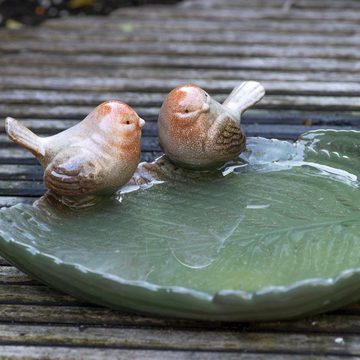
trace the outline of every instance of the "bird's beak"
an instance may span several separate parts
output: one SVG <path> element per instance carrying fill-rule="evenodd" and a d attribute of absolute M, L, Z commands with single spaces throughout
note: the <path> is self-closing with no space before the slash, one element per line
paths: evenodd
<path fill-rule="evenodd" d="M 207 102 L 203 104 L 201 111 L 204 112 L 208 112 L 210 110 L 210 106 L 208 102 Z"/>
<path fill-rule="evenodd" d="M 144 121 L 141 117 L 139 120 L 140 129 L 141 128 L 145 125 L 145 119 Z"/>

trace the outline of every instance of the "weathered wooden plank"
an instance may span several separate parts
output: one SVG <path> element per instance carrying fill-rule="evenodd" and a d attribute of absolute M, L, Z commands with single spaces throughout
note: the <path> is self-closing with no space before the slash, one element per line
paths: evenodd
<path fill-rule="evenodd" d="M 144 350 L 140 349 L 136 350 L 119 349 L 83 348 L 56 347 L 26 346 L 21 346 L 1 345 L 0 352 L 6 360 L 17 359 L 25 359 L 29 360 L 36 359 L 54 359 L 58 360 L 79 359 L 95 360 L 112 359 L 122 360 L 137 359 L 141 359 L 148 360 L 152 359 L 163 360 L 186 360 L 190 359 L 195 360 L 216 360 L 220 358 L 226 360 L 262 360 L 266 359 L 281 360 L 288 359 L 292 360 L 313 359 L 313 356 L 300 355 L 278 354 L 273 353 L 269 354 L 232 352 L 206 352 L 184 351 L 174 351 Z M 316 359 L 337 360 L 345 358 L 341 355 L 335 356 L 316 356 Z"/>
<path fill-rule="evenodd" d="M 17 196 L 25 196 L 29 195 L 34 196 L 41 196 L 46 190 L 46 189 L 42 181 L 18 181 L 12 180 L 8 181 L 4 180 L 0 180 L 0 194 L 10 196 L 12 195 Z"/>
<path fill-rule="evenodd" d="M 3 29 L 2 32 L 5 38 L 21 39 L 22 38 L 32 39 L 38 37 L 46 38 L 53 37 L 54 39 L 80 37 L 74 30 L 81 30 L 82 35 L 91 36 L 96 36 L 96 30 L 107 30 L 102 32 L 102 36 L 110 36 L 112 30 L 129 35 L 139 32 L 143 32 L 151 30 L 162 31 L 180 31 L 186 29 L 195 32 L 205 32 L 213 30 L 222 31 L 229 29 L 245 32 L 249 31 L 275 33 L 279 32 L 300 34 L 303 33 L 311 34 L 322 33 L 330 33 L 338 35 L 344 34 L 351 35 L 356 34 L 357 24 L 347 20 L 327 22 L 312 22 L 309 29 L 309 21 L 303 20 L 299 21 L 283 16 L 281 23 L 275 19 L 258 19 L 255 21 L 240 18 L 226 20 L 226 28 L 222 19 L 214 18 L 190 18 L 171 16 L 162 18 L 160 22 L 152 17 L 147 18 L 145 11 L 141 16 L 131 15 L 126 16 L 126 22 L 119 22 L 118 16 L 109 16 L 105 18 L 83 17 L 71 18 L 53 19 L 42 25 L 42 29 L 46 29 L 46 31 L 38 30 L 34 29 L 30 32 L 18 31 Z"/>
<path fill-rule="evenodd" d="M 348 31 L 338 32 L 332 38 L 330 31 L 325 31 L 311 32 L 309 28 L 305 31 L 300 31 L 296 32 L 296 26 L 302 27 L 313 25 L 313 23 L 309 24 L 299 21 L 298 23 L 293 21 L 289 24 L 274 21 L 270 22 L 256 23 L 259 28 L 257 32 L 255 27 L 251 30 L 251 24 L 244 29 L 231 26 L 235 21 L 229 21 L 229 26 L 221 26 L 222 22 L 217 23 L 203 19 L 200 23 L 218 24 L 219 29 L 213 26 L 207 29 L 201 28 L 197 29 L 193 29 L 189 27 L 176 30 L 176 22 L 171 30 L 171 25 L 168 25 L 169 29 L 158 27 L 148 25 L 148 29 L 141 26 L 136 27 L 136 22 L 143 24 L 143 19 L 128 20 L 134 22 L 135 30 L 131 32 L 122 33 L 119 23 L 114 20 L 110 20 L 103 24 L 97 24 L 84 28 L 83 24 L 72 23 L 68 24 L 61 23 L 61 28 L 57 29 L 50 28 L 47 32 L 6 32 L 6 30 L 2 30 L 2 38 L 7 41 L 35 40 L 42 41 L 53 39 L 59 41 L 90 41 L 99 42 L 106 38 L 108 42 L 120 43 L 140 43 L 151 40 L 155 43 L 155 36 L 162 40 L 165 44 L 170 42 L 187 43 L 231 44 L 265 44 L 270 43 L 275 44 L 277 39 L 280 46 L 285 44 L 290 45 L 293 36 L 294 46 L 299 45 L 308 45 L 315 44 L 323 46 L 328 45 L 336 46 L 352 45 L 356 45 L 358 40 L 352 37 L 356 34 L 356 30 L 353 24 L 349 24 L 351 28 Z M 231 36 L 231 31 L 241 33 L 242 37 L 237 37 Z M 334 27 L 344 26 L 344 22 L 339 23 L 335 23 Z M 254 42 L 249 41 L 251 36 L 254 36 Z M 285 35 L 291 33 L 291 39 Z M 191 33 L 193 37 L 189 37 L 187 33 Z M 150 22 L 155 22 L 155 19 L 150 19 Z M 248 21 L 242 24 L 248 24 Z M 185 20 L 182 25 L 186 24 Z M 166 19 L 162 19 L 166 23 Z M 195 20 L 199 25 L 199 21 Z M 269 31 L 265 31 L 268 27 Z M 106 30 L 105 34 L 102 30 Z M 340 40 L 344 40 L 343 44 Z"/>
<path fill-rule="evenodd" d="M 303 319 L 273 322 L 256 322 L 250 323 L 228 322 L 216 322 L 196 321 L 183 319 L 152 317 L 112 310 L 100 307 L 88 306 L 49 305 L 23 304 L 0 304 L 0 322 L 18 324 L 24 323 L 33 325 L 38 324 L 80 324 L 84 326 L 103 326 L 105 323 L 107 327 L 129 327 L 166 328 L 170 327 L 176 329 L 198 329 L 205 328 L 219 331 L 230 330 L 253 332 L 279 332 L 305 334 L 312 334 L 314 333 L 341 336 L 345 335 L 358 334 L 360 329 L 360 316 L 325 314 Z"/>
<path fill-rule="evenodd" d="M 166 14 L 156 14 L 152 11 L 141 14 L 126 14 L 127 21 L 119 23 L 118 16 L 111 16 L 106 20 L 91 21 L 92 17 L 84 18 L 79 18 L 79 22 L 71 20 L 53 21 L 47 23 L 43 26 L 49 33 L 36 32 L 32 34 L 22 34 L 21 32 L 3 31 L 7 38 L 14 37 L 33 39 L 35 36 L 46 38 L 52 36 L 65 38 L 65 34 L 71 35 L 70 38 L 76 38 L 75 30 L 80 30 L 87 37 L 98 36 L 95 30 L 106 30 L 104 36 L 109 37 L 114 36 L 123 38 L 124 40 L 134 38 L 134 35 L 140 35 L 139 41 L 146 31 L 153 31 L 160 35 L 167 31 L 175 33 L 175 31 L 182 32 L 185 28 L 195 33 L 215 32 L 224 33 L 232 29 L 245 34 L 250 32 L 266 34 L 266 26 L 268 26 L 269 34 L 278 35 L 293 34 L 298 40 L 298 35 L 303 34 L 308 36 L 305 41 L 310 39 L 314 36 L 325 36 L 330 35 L 330 24 L 325 22 L 314 22 L 313 19 L 292 19 L 283 15 L 281 22 L 276 18 L 261 18 L 254 20 L 250 18 L 242 18 L 233 13 L 231 17 L 224 16 L 220 17 L 197 16 L 193 11 L 186 11 L 189 16 L 183 16 L 182 13 L 175 13 L 171 16 L 166 16 Z M 351 19 L 347 19 L 337 20 L 333 19 L 331 23 L 334 28 L 334 36 L 337 38 L 346 35 L 353 35 L 357 24 Z M 306 25 L 314 25 L 314 33 L 308 27 L 306 30 Z M 295 31 L 296 25 L 299 25 L 299 32 Z M 225 22 L 224 17 L 228 26 L 220 26 Z M 156 24 L 159 19 L 164 23 Z M 124 31 L 124 23 L 128 25 Z M 258 27 L 258 32 L 256 30 L 255 23 Z M 173 29 L 169 24 L 174 24 Z M 196 11 L 199 13 L 204 11 Z M 84 24 L 89 26 L 84 27 Z M 230 14 L 232 10 L 229 9 Z"/>
<path fill-rule="evenodd" d="M 148 67 L 159 68 L 165 67 L 174 68 L 183 68 L 187 67 L 191 68 L 208 69 L 228 69 L 251 70 L 258 69 L 276 71 L 276 70 L 299 71 L 333 71 L 349 73 L 358 73 L 360 68 L 359 62 L 355 60 L 351 60 L 300 58 L 296 59 L 290 58 L 285 59 L 281 58 L 247 58 L 219 56 L 210 58 L 206 56 L 191 57 L 182 55 L 173 56 L 171 55 L 139 55 L 135 56 L 131 55 L 118 56 L 108 55 L 108 56 L 92 54 L 82 55 L 45 54 L 37 53 L 20 53 L 15 56 L 7 54 L 3 55 L 0 59 L 0 65 L 6 64 L 41 65 L 60 65 L 65 64 L 74 66 L 109 67 L 125 66 L 132 67 L 140 67 L 144 68 Z"/>
<path fill-rule="evenodd" d="M 220 31 L 221 32 L 231 29 L 243 32 L 266 32 L 266 28 L 269 33 L 285 33 L 326 34 L 331 33 L 331 28 L 333 34 L 340 35 L 344 34 L 353 35 L 357 28 L 357 23 L 344 21 L 327 23 L 328 22 L 313 22 L 310 30 L 306 21 L 299 21 L 289 20 L 285 16 L 281 23 L 272 19 L 252 21 L 227 19 L 225 28 L 222 20 L 204 18 L 200 19 L 182 18 L 178 18 L 173 16 L 169 18 L 164 18 L 159 22 L 151 18 L 142 17 L 142 19 L 128 15 L 127 20 L 131 25 L 129 33 L 152 30 L 173 31 L 190 30 L 194 32 Z M 43 37 L 50 36 L 65 38 L 65 34 L 76 35 L 72 30 L 80 28 L 79 24 L 91 26 L 91 30 L 100 28 L 108 30 L 116 29 L 120 32 L 124 32 L 122 23 L 119 25 L 118 16 L 110 16 L 104 19 L 100 19 L 94 22 L 92 17 L 79 17 L 75 20 L 69 19 L 53 20 L 44 24 L 49 33 L 38 32 L 31 34 L 24 34 L 21 32 L 14 32 L 10 31 L 4 32 L 7 37 L 15 37 L 20 38 L 25 37 L 31 40 L 35 36 L 39 36 Z M 91 35 L 87 31 L 85 35 Z M 64 29 L 65 33 L 60 30 Z"/>
<path fill-rule="evenodd" d="M 50 327 L 6 324 L 0 326 L 0 337 L 2 342 L 6 344 L 32 345 L 65 346 L 85 346 L 90 344 L 99 347 L 113 347 L 129 348 L 182 350 L 186 349 L 208 351 L 229 351 L 290 353 L 295 354 L 303 353 L 308 354 L 327 354 L 332 355 L 341 354 L 360 355 L 359 337 L 355 335 L 342 336 L 340 342 L 338 336 L 330 335 L 317 335 L 278 333 L 257 333 L 237 331 L 210 331 L 182 330 L 154 329 L 150 331 L 146 329 L 86 327 L 62 326 L 54 326 Z"/>
<path fill-rule="evenodd" d="M 320 315 L 304 319 L 289 321 L 285 321 L 257 323 L 250 323 L 246 329 L 249 331 L 271 331 L 272 328 L 275 331 L 299 333 L 314 333 L 321 332 L 319 333 L 350 334 L 358 334 L 360 330 L 360 318 L 357 316 L 352 316 L 336 315 L 331 313 L 329 314 Z"/>
<path fill-rule="evenodd" d="M 278 45 L 275 52 L 273 45 L 255 44 L 249 44 L 243 46 L 228 44 L 179 44 L 171 42 L 167 43 L 156 44 L 144 42 L 134 43 L 104 43 L 89 41 L 85 41 L 81 42 L 68 40 L 55 42 L 49 38 L 49 41 L 31 41 L 27 40 L 23 41 L 2 41 L 0 45 L 0 49 L 4 54 L 9 53 L 15 54 L 27 51 L 39 53 L 51 54 L 82 55 L 86 54 L 109 55 L 116 55 L 120 56 L 129 55 L 166 55 L 170 53 L 174 55 L 199 56 L 230 56 L 247 57 L 292 58 L 304 57 L 338 59 L 360 59 L 360 52 L 357 47 L 341 46 L 335 47 L 327 45 L 320 45 L 316 47 L 312 45 L 302 45 L 291 47 L 285 44 Z"/>
<path fill-rule="evenodd" d="M 0 284 L 0 304 L 18 304 L 35 305 L 33 304 L 42 305 L 81 305 L 82 303 L 76 300 L 70 296 L 48 288 L 48 287 L 41 285 L 14 285 L 16 284 L 8 285 Z"/>
<path fill-rule="evenodd" d="M 103 27 L 97 28 L 90 27 L 87 29 L 82 27 L 71 30 L 71 26 L 66 25 L 64 29 L 59 29 L 58 41 L 62 41 L 65 39 L 68 41 L 82 41 L 84 40 L 97 42 L 104 41 L 104 38 L 115 43 L 125 43 L 130 42 L 135 44 L 149 41 L 153 43 L 160 41 L 166 43 L 174 42 L 181 44 L 189 43 L 200 44 L 213 44 L 224 45 L 228 44 L 245 45 L 263 44 L 266 45 L 290 45 L 294 46 L 305 45 L 313 45 L 341 47 L 358 45 L 360 40 L 355 34 L 350 35 L 346 34 L 339 35 L 335 35 L 319 33 L 315 34 L 300 33 L 292 33 L 290 38 L 286 33 L 270 32 L 245 31 L 239 36 L 238 31 L 235 31 L 228 27 L 223 28 L 223 31 L 214 30 L 205 32 L 179 31 L 174 32 L 170 31 L 156 29 L 146 32 L 141 29 L 137 32 L 131 33 L 123 33 L 118 29 L 118 25 L 111 26 L 108 22 L 106 34 L 102 32 Z M 49 38 L 50 34 L 46 36 L 39 33 L 38 37 L 45 40 Z M 11 33 L 12 36 L 8 36 L 9 40 L 13 39 L 15 33 Z M 72 34 L 76 29 L 78 33 Z M 79 32 L 83 35 L 79 38 Z M 56 37 L 55 33 L 52 37 Z M 25 39 L 29 39 L 28 35 Z M 68 34 L 64 37 L 68 31 Z"/>
<path fill-rule="evenodd" d="M 11 164 L 9 165 L 5 164 L 0 166 L 0 180 L 10 180 L 14 179 L 21 180 L 41 180 L 43 171 L 40 165 L 27 165 Z M 2 143 L 2 139 L 6 136 L 6 141 L 9 141 L 5 134 L 0 134 L 0 144 Z"/>
<path fill-rule="evenodd" d="M 60 47 L 53 47 L 54 39 L 37 39 L 31 42 L 27 39 L 14 42 L 13 37 L 2 43 L 2 54 L 17 61 L 25 55 L 31 59 L 34 64 L 35 55 L 64 56 L 81 56 L 88 57 L 92 54 L 105 56 L 105 61 L 109 56 L 114 55 L 131 57 L 144 55 L 161 57 L 170 54 L 181 56 L 192 56 L 196 59 L 201 56 L 212 57 L 222 57 L 226 56 L 242 58 L 246 57 L 281 58 L 309 58 L 321 61 L 321 58 L 332 60 L 357 60 L 359 56 L 358 48 L 359 40 L 353 36 L 347 35 L 342 38 L 304 35 L 298 37 L 294 34 L 289 41 L 289 36 L 284 34 L 283 36 L 269 33 L 244 33 L 240 36 L 234 37 L 235 30 L 222 33 L 216 30 L 213 35 L 208 32 L 204 33 L 192 33 L 188 30 L 174 33 L 169 31 L 162 34 L 157 34 L 153 31 L 135 36 L 135 41 L 127 37 L 117 37 L 108 35 L 108 40 L 104 44 L 104 39 L 89 37 L 86 41 L 80 40 L 83 45 L 79 46 L 79 40 L 75 38 L 71 40 L 67 37 L 63 39 L 59 38 Z M 153 43 L 157 37 L 161 37 L 161 46 Z M 136 65 L 136 61 L 131 60 L 127 62 L 128 68 L 132 64 Z M 3 64 L 11 64 L 11 62 L 4 59 Z M 63 60 L 64 65 L 70 65 Z M 107 42 L 113 44 L 106 46 Z M 305 65 L 304 70 L 308 70 Z"/>
<path fill-rule="evenodd" d="M 320 35 L 324 36 L 336 33 L 336 36 L 353 36 L 356 32 L 357 27 L 355 23 L 337 22 L 333 23 L 332 32 L 330 24 L 324 23 L 318 23 L 314 24 L 314 30 L 309 29 L 308 24 L 301 22 L 284 22 L 268 21 L 252 23 L 245 21 L 236 21 L 232 20 L 228 21 L 226 27 L 220 22 L 205 19 L 197 20 L 188 19 L 178 20 L 173 18 L 169 20 L 165 19 L 160 23 L 150 19 L 128 19 L 131 24 L 132 30 L 131 34 L 141 35 L 142 32 L 179 32 L 190 31 L 196 34 L 207 33 L 211 32 L 220 34 L 231 30 L 243 34 L 259 33 L 276 35 L 279 34 L 291 34 L 297 37 L 299 34 L 312 35 Z M 76 41 L 80 41 L 80 35 L 76 33 L 77 27 L 67 27 L 65 23 L 60 23 L 64 30 L 59 27 L 48 27 L 49 33 L 37 33 L 27 34 L 10 32 L 8 33 L 4 32 L 4 40 L 49 40 L 50 36 L 59 41 L 67 40 Z M 108 40 L 119 40 L 119 35 L 122 31 L 116 18 L 107 18 L 107 22 L 96 22 L 96 24 L 92 29 L 106 29 L 107 31 L 104 35 Z M 96 33 L 86 31 L 81 39 L 87 41 L 94 40 L 98 40 Z M 85 18 L 83 22 L 81 17 L 78 21 L 86 26 L 91 18 Z M 130 36 L 124 37 L 124 42 L 130 42 Z"/>
<path fill-rule="evenodd" d="M 246 79 L 256 79 L 259 81 L 271 81 L 275 86 L 277 82 L 297 81 L 302 82 L 330 82 L 335 83 L 341 80 L 341 83 L 356 82 L 360 82 L 360 74 L 353 74 L 341 73 L 334 71 L 329 72 L 323 71 L 310 72 L 305 70 L 297 72 L 279 70 L 276 72 L 262 71 L 261 69 L 245 70 L 237 70 L 219 69 L 215 70 L 207 69 L 187 69 L 149 68 L 145 69 L 141 68 L 103 67 L 97 69 L 90 67 L 80 67 L 66 66 L 66 64 L 37 66 L 26 66 L 10 64 L 5 64 L 0 67 L 0 73 L 2 76 L 21 77 L 26 76 L 58 78 L 82 78 L 84 82 L 87 78 L 102 77 L 106 82 L 108 78 L 115 79 L 135 79 L 169 80 L 173 81 L 180 78 L 184 82 L 195 81 L 211 79 L 221 83 L 223 80 L 242 81 Z"/>
<path fill-rule="evenodd" d="M 167 6 L 143 6 L 144 13 L 140 12 L 133 8 L 121 8 L 113 12 L 111 16 L 125 17 L 132 16 L 161 19 L 162 18 L 176 15 L 185 18 L 189 18 L 200 19 L 204 18 L 225 21 L 229 19 L 233 19 L 242 20 L 240 19 L 251 20 L 267 19 L 274 20 L 283 21 L 286 14 L 286 19 L 306 21 L 314 21 L 319 20 L 324 21 L 328 20 L 337 21 L 345 20 L 345 21 L 357 23 L 359 19 L 358 13 L 345 7 L 340 11 L 337 9 L 328 9 L 324 6 L 321 11 L 314 11 L 311 9 L 298 9 L 294 8 L 290 10 L 285 7 L 280 11 L 277 9 L 263 7 L 255 9 L 251 8 L 219 8 L 215 10 L 205 7 L 200 11 L 189 11 L 189 8 L 179 6 L 174 9 Z"/>
<path fill-rule="evenodd" d="M 190 78 L 154 79 L 124 79 L 105 76 L 72 77 L 71 80 L 59 77 L 10 76 L 2 75 L 0 79 L 0 85 L 1 93 L 0 102 L 13 103 L 46 103 L 53 104 L 60 103 L 79 104 L 83 102 L 91 104 L 106 100 L 115 98 L 130 99 L 139 106 L 161 104 L 168 91 L 178 86 L 195 80 L 196 84 L 213 93 L 221 100 L 235 87 L 245 79 L 194 79 Z M 275 96 L 282 95 L 292 95 L 297 97 L 301 95 L 314 96 L 320 96 L 318 102 L 325 101 L 327 96 L 341 96 L 340 102 L 354 101 L 345 97 L 360 97 L 360 84 L 354 82 L 328 81 L 280 81 L 271 81 L 265 80 L 261 82 L 266 89 L 267 95 L 260 104 L 269 102 L 273 99 L 277 102 L 280 98 Z M 308 99 L 310 103 L 317 100 L 310 97 Z M 298 98 L 292 98 L 295 105 Z M 336 99 L 330 99 L 333 103 Z M 305 100 L 301 98 L 301 103 Z M 359 104 L 358 100 L 355 105 Z"/>
<path fill-rule="evenodd" d="M 219 7 L 224 8 L 235 7 L 244 8 L 249 7 L 253 9 L 257 7 L 264 8 L 277 8 L 281 9 L 285 4 L 284 0 L 272 0 L 264 2 L 263 0 L 207 0 L 204 4 L 204 0 L 187 0 L 183 5 L 179 4 L 178 6 L 191 7 L 191 8 L 204 7 L 218 8 Z M 333 9 L 333 8 L 341 10 L 345 8 L 347 9 L 351 8 L 358 9 L 360 6 L 359 2 L 355 0 L 342 0 L 341 2 L 330 0 L 329 1 L 323 0 L 297 0 L 292 2 L 291 2 L 290 6 L 295 8 L 318 9 L 323 9 L 324 7 L 328 9 Z"/>
<path fill-rule="evenodd" d="M 0 266 L 11 266 L 6 260 L 1 257 L 0 258 Z M 1 196 L 0 198 L 1 200 Z"/>
<path fill-rule="evenodd" d="M 102 307 L 86 306 L 71 306 L 65 305 L 59 306 L 54 304 L 50 305 L 36 305 L 2 304 L 0 307 L 0 322 L 9 323 L 44 324 L 80 324 L 84 326 L 102 326 L 105 324 L 109 327 L 141 326 L 163 328 L 163 327 L 184 328 L 198 328 L 205 327 L 209 329 L 244 329 L 245 325 L 238 323 L 234 323 L 206 322 L 156 317 L 150 317 L 107 309 Z"/>
<path fill-rule="evenodd" d="M 38 282 L 36 282 L 31 278 L 16 268 L 12 266 L 6 266 L 0 265 L 0 284 L 24 284 L 28 285 L 31 284 L 35 284 Z"/>

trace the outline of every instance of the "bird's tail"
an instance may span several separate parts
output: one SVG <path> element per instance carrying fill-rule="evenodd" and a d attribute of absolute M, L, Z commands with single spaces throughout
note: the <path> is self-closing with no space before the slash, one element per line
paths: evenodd
<path fill-rule="evenodd" d="M 257 103 L 263 98 L 265 94 L 265 90 L 263 86 L 259 83 L 255 81 L 247 81 L 244 82 L 233 90 L 224 102 L 223 105 L 230 109 L 237 114 L 241 114 L 249 108 Z"/>
<path fill-rule="evenodd" d="M 32 153 L 41 161 L 45 155 L 45 149 L 41 138 L 36 135 L 22 124 L 16 120 L 8 116 L 5 121 L 5 129 L 10 139 L 19 145 L 30 151 Z"/>

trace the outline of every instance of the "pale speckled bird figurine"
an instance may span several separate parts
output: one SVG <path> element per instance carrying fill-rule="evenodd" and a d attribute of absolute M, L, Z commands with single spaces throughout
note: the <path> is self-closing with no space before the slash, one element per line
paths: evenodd
<path fill-rule="evenodd" d="M 225 101 L 221 104 L 210 97 L 207 92 L 195 85 L 191 84 L 180 86 L 172 90 L 165 99 L 161 108 L 158 123 L 158 128 L 160 144 L 166 155 L 172 162 L 186 168 L 204 170 L 218 167 L 226 162 L 235 158 L 244 150 L 246 139 L 240 125 L 242 113 L 262 99 L 265 94 L 264 86 L 254 81 L 246 81 L 234 89 Z"/>
<path fill-rule="evenodd" d="M 96 107 L 84 120 L 72 127 L 58 134 L 48 137 L 39 137 L 13 118 L 7 118 L 5 122 L 6 131 L 11 140 L 33 153 L 45 169 L 44 176 L 44 182 L 49 189 L 58 195 L 66 197 L 78 197 L 112 192 L 129 181 L 138 166 L 141 153 L 140 143 L 141 137 L 141 129 L 145 122 L 137 114 L 132 108 L 123 102 L 114 100 L 105 102 Z"/>

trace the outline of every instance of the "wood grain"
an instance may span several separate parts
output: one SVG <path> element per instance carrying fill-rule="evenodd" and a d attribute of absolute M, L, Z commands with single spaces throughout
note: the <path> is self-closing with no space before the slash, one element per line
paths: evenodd
<path fill-rule="evenodd" d="M 191 350 L 187 351 L 149 350 L 107 349 L 79 347 L 74 348 L 64 347 L 20 346 L 5 345 L 0 347 L 0 352 L 5 359 L 26 359 L 30 360 L 35 359 L 57 359 L 55 360 L 82 359 L 94 360 L 103 359 L 115 359 L 119 360 L 138 359 L 151 360 L 149 359 L 168 360 L 181 360 L 185 359 L 200 360 L 216 360 L 220 358 L 226 360 L 262 360 L 270 358 L 274 360 L 293 359 L 291 360 L 310 359 L 314 358 L 310 355 L 309 357 L 302 355 L 279 354 L 273 353 L 269 354 L 249 353 L 220 352 L 198 352 Z M 344 359 L 344 356 L 316 356 L 316 359 L 323 360 L 321 359 L 333 360 Z"/>

